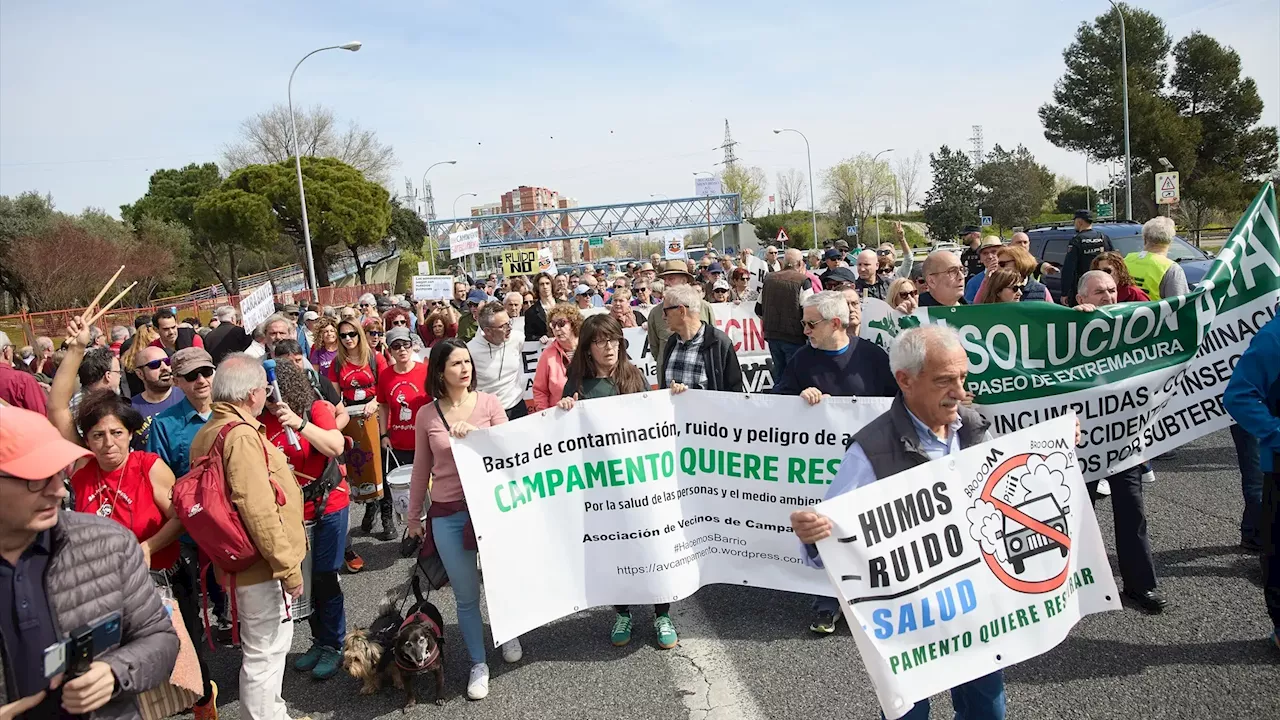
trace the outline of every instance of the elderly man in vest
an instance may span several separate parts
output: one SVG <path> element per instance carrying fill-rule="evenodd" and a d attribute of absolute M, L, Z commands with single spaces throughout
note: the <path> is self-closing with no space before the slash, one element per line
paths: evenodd
<path fill-rule="evenodd" d="M 1148 533 L 1148 528 L 1143 498 L 1142 466 L 1134 466 L 1107 477 L 1113 510 L 1117 559 L 1124 585 L 1124 595 L 1148 613 L 1155 614 L 1162 612 L 1169 602 L 1157 589 L 1157 581 Z M 1099 270 L 1090 270 L 1081 277 L 1078 287 L 1075 310 L 1093 313 L 1097 308 L 1115 304 L 1117 300 L 1117 287 L 1111 275 Z M 1096 503 L 1101 496 L 1098 491 L 1098 480 L 1087 483 L 1091 502 Z"/>
<path fill-rule="evenodd" d="M 285 455 L 268 439 L 264 425 L 257 419 L 266 406 L 268 387 L 261 360 L 246 353 L 232 353 L 219 364 L 212 385 L 212 415 L 192 440 L 190 455 L 197 458 L 207 455 L 224 426 L 232 425 L 224 439 L 223 462 L 229 496 L 261 557 L 254 565 L 230 578 L 218 569 L 218 579 L 223 586 L 234 589 L 243 654 L 239 678 L 239 695 L 242 716 L 256 720 L 288 720 L 287 707 L 281 695 L 286 660 L 292 641 L 293 627 L 287 605 L 303 593 L 302 562 L 308 548 L 303 523 L 303 496 Z M 277 492 L 285 499 L 277 505 Z"/>
<path fill-rule="evenodd" d="M 889 364 L 900 391 L 888 411 L 857 432 L 826 495 L 827 500 L 990 439 L 989 423 L 976 412 L 963 405 L 969 360 L 956 331 L 945 326 L 926 326 L 905 331 L 896 337 L 889 353 Z M 1001 670 L 952 688 L 951 693 L 958 720 L 996 720 L 1004 717 L 1006 700 Z M 822 566 L 815 543 L 831 535 L 831 520 L 811 510 L 800 510 L 791 514 L 791 525 L 804 546 L 804 557 L 815 566 Z M 929 718 L 930 702 L 923 699 L 904 716 L 908 720 L 923 720 Z"/>
<path fill-rule="evenodd" d="M 1166 216 L 1158 216 L 1149 220 L 1143 225 L 1142 232 L 1144 249 L 1127 255 L 1124 259 L 1125 265 L 1135 284 L 1143 289 L 1153 301 L 1186 294 L 1189 290 L 1185 273 L 1178 263 L 1168 258 L 1168 253 L 1175 235 L 1174 221 Z"/>
<path fill-rule="evenodd" d="M 785 251 L 782 270 L 765 275 L 761 293 L 761 299 L 755 310 L 760 315 L 764 338 L 768 345 L 773 362 L 772 378 L 781 378 L 791 357 L 806 343 L 806 337 L 802 317 L 801 303 L 808 297 L 821 289 L 812 287 L 812 283 L 804 269 L 803 255 L 799 249 L 789 248 Z"/>

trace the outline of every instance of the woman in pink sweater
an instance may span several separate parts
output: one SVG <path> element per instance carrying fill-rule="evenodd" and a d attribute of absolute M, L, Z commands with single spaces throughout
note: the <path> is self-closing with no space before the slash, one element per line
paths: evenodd
<path fill-rule="evenodd" d="M 583 319 L 577 307 L 565 302 L 553 307 L 547 314 L 547 324 L 554 340 L 546 346 L 539 360 L 533 381 L 534 413 L 554 406 L 560 401 L 567 374 L 567 370 L 577 346 L 579 334 Z"/>
<path fill-rule="evenodd" d="M 477 544 L 451 445 L 451 437 L 462 438 L 477 428 L 490 427 L 508 422 L 505 412 L 496 396 L 477 392 L 470 352 L 460 339 L 450 338 L 437 343 L 432 349 L 428 365 L 428 393 L 437 400 L 419 410 L 416 420 L 415 456 L 411 481 L 408 535 L 423 538 L 423 555 L 438 554 L 446 570 L 455 594 L 460 629 L 472 663 L 467 690 L 469 699 L 478 700 L 487 696 L 489 675 L 486 659 L 483 623 L 479 606 L 480 586 L 477 562 Z M 502 645 L 503 658 L 508 662 L 516 662 L 523 656 L 519 641 L 514 639 Z M 431 497 L 426 526 L 419 517 L 429 489 Z"/>

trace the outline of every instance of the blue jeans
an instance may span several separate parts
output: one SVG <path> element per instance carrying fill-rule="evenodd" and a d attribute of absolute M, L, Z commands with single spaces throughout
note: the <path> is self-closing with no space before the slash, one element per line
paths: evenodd
<path fill-rule="evenodd" d="M 773 381 L 775 385 L 782 376 L 789 361 L 803 345 L 775 340 L 768 340 L 767 344 L 772 358 L 772 373 Z"/>
<path fill-rule="evenodd" d="M 841 616 L 841 610 L 838 598 L 823 596 L 813 596 L 812 609 L 815 613 L 825 611 L 831 612 L 837 616 Z"/>
<path fill-rule="evenodd" d="M 316 518 L 312 548 L 312 602 L 313 610 L 308 620 L 314 644 L 341 651 L 345 638 L 345 616 L 344 599 L 339 580 L 339 570 L 343 564 L 347 536 L 349 507 Z"/>
<path fill-rule="evenodd" d="M 446 516 L 430 518 L 434 543 L 445 568 L 455 595 L 459 625 L 472 663 L 477 664 L 486 662 L 483 620 L 479 607 L 480 593 L 479 573 L 477 566 L 477 551 L 464 549 L 464 529 L 469 519 L 469 512 L 463 511 Z"/>
<path fill-rule="evenodd" d="M 1258 542 L 1259 520 L 1262 504 L 1263 477 L 1260 462 L 1260 450 L 1258 440 L 1236 424 L 1231 424 L 1230 431 L 1236 451 L 1241 475 L 1241 483 L 1244 505 L 1240 526 L 1241 542 Z"/>
<path fill-rule="evenodd" d="M 956 720 L 1002 720 L 1005 716 L 1006 699 L 1002 671 L 997 671 L 955 687 L 950 690 Z M 930 701 L 926 699 L 915 704 L 901 720 L 927 720 L 930 716 Z"/>

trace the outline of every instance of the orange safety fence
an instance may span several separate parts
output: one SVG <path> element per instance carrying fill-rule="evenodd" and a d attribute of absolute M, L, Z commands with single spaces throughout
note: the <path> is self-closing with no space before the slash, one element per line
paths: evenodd
<path fill-rule="evenodd" d="M 84 308 L 0 316 L 0 331 L 4 331 L 15 346 L 34 345 L 36 337 L 45 336 L 55 339 L 55 345 L 65 336 L 67 324 L 71 318 L 81 316 Z M 217 308 L 227 304 L 239 310 L 240 295 L 234 295 L 172 304 L 129 308 L 116 308 L 106 313 L 95 325 L 109 336 L 112 327 L 118 325 L 132 329 L 134 320 L 137 316 L 149 316 L 164 307 L 174 308 L 180 322 L 187 318 L 197 317 L 202 325 L 207 325 Z M 319 289 L 319 306 L 339 306 L 354 305 L 360 295 L 367 293 L 378 295 L 391 289 L 390 284 L 370 284 L 350 287 L 324 287 Z M 312 300 L 309 290 L 290 293 L 279 293 L 274 296 L 277 304 L 297 303 Z"/>

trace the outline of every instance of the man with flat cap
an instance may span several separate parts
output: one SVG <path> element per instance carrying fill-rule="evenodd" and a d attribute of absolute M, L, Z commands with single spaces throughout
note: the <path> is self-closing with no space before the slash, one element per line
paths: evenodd
<path fill-rule="evenodd" d="M 1065 305 L 1076 306 L 1076 295 L 1074 291 L 1081 277 L 1090 270 L 1093 259 L 1104 252 L 1111 251 L 1113 248 L 1108 238 L 1102 233 L 1092 228 L 1094 217 L 1088 209 L 1076 211 L 1074 215 L 1074 226 L 1077 232 L 1069 242 L 1061 273 L 1060 295 Z"/>
<path fill-rule="evenodd" d="M 980 257 L 981 227 L 973 225 L 965 225 L 960 232 L 960 243 L 966 247 L 960 254 L 961 263 L 966 273 L 966 278 L 971 278 L 985 269 Z"/>

